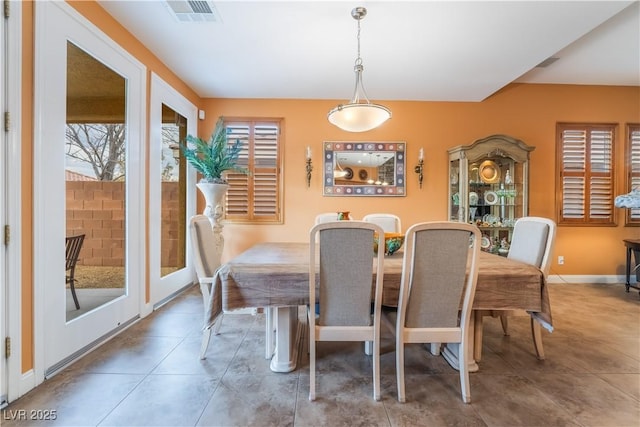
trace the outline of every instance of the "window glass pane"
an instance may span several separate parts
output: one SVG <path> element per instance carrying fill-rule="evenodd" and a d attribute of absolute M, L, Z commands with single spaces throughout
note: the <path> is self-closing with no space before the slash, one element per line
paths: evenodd
<path fill-rule="evenodd" d="M 184 165 L 184 159 L 179 148 L 179 142 L 186 138 L 187 119 L 163 103 L 162 109 L 161 170 L 161 241 L 161 277 L 186 267 L 186 169 Z"/>
<path fill-rule="evenodd" d="M 126 205 L 126 158 L 127 136 L 125 108 L 126 104 L 126 80 L 121 76 L 72 43 L 67 42 L 67 102 L 65 150 L 66 194 L 66 237 L 85 235 L 78 258 L 73 267 L 67 262 L 67 304 L 66 317 L 68 321 L 125 293 Z M 73 297 L 72 283 L 78 304 Z"/>

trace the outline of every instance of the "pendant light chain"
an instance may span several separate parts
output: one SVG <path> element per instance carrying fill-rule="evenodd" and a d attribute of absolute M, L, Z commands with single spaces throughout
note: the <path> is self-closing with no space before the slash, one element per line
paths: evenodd
<path fill-rule="evenodd" d="M 360 22 L 361 18 L 357 18 L 357 57 L 355 63 L 357 65 L 361 65 L 362 63 L 360 45 L 360 37 L 361 31 Z"/>
<path fill-rule="evenodd" d="M 361 54 L 361 27 L 360 20 L 366 16 L 367 12 L 366 8 L 362 7 L 356 7 L 351 12 L 351 16 L 357 20 L 357 57 L 355 61 L 354 70 L 356 75 L 354 93 L 352 98 L 348 104 L 340 104 L 331 110 L 327 115 L 329 122 L 346 131 L 353 132 L 364 132 L 375 128 L 379 126 L 391 117 L 391 111 L 386 107 L 376 104 L 370 102 L 363 85 L 362 80 L 362 76 L 363 68 Z"/>

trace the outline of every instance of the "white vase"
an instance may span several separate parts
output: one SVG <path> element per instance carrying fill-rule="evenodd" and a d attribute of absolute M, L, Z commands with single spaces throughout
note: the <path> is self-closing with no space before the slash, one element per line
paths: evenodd
<path fill-rule="evenodd" d="M 218 227 L 222 228 L 220 221 L 224 213 L 224 197 L 228 189 L 228 184 L 224 184 L 201 182 L 196 184 L 197 188 L 201 191 L 205 199 L 206 205 L 203 214 L 208 217 L 214 229 Z"/>
<path fill-rule="evenodd" d="M 215 258 L 219 266 L 224 247 L 224 239 L 222 234 L 223 224 L 220 222 L 224 215 L 224 198 L 229 186 L 225 184 L 201 182 L 196 184 L 197 187 L 204 196 L 206 204 L 203 214 L 208 217 L 214 233 L 215 243 L 215 248 L 211 249 L 215 251 Z"/>

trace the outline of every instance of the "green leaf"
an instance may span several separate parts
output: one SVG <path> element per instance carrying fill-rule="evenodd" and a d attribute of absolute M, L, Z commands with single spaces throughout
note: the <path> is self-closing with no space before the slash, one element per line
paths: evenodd
<path fill-rule="evenodd" d="M 228 140 L 223 118 L 221 115 L 218 120 L 209 141 L 189 135 L 185 139 L 185 143 L 180 144 L 181 151 L 190 165 L 200 173 L 205 181 L 214 182 L 225 182 L 222 178 L 222 173 L 228 170 L 249 175 L 250 172 L 245 168 L 238 166 L 238 159 L 243 147 L 239 139 L 230 144 Z"/>

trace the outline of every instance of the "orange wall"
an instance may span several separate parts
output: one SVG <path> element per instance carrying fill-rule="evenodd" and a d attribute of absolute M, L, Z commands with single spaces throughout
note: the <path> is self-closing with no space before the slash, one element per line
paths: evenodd
<path fill-rule="evenodd" d="M 511 85 L 481 103 L 410 102 L 383 102 L 394 112 L 392 120 L 376 130 L 361 134 L 348 134 L 327 123 L 326 113 L 342 100 L 257 100 L 201 99 L 112 18 L 95 2 L 73 1 L 69 3 L 148 67 L 149 72 L 155 72 L 206 113 L 206 120 L 199 122 L 199 135 L 209 137 L 218 115 L 233 116 L 284 117 L 284 223 L 280 225 L 249 225 L 229 224 L 225 226 L 225 260 L 258 241 L 271 240 L 303 241 L 317 212 L 349 210 L 356 219 L 372 211 L 392 212 L 402 217 L 404 228 L 418 221 L 447 218 L 447 149 L 496 133 L 508 134 L 536 147 L 531 157 L 530 215 L 554 217 L 555 123 L 559 121 L 619 123 L 616 144 L 617 165 L 623 166 L 624 126 L 626 122 L 640 122 L 640 88 L 536 85 Z M 325 140 L 395 140 L 407 142 L 407 197 L 323 197 L 321 183 L 321 143 Z M 33 369 L 33 275 L 32 218 L 33 82 L 33 3 L 23 1 L 23 74 L 22 149 L 24 154 L 22 168 L 22 209 L 23 213 L 22 252 L 22 372 Z M 559 227 L 555 254 L 565 255 L 565 266 L 552 265 L 552 274 L 610 275 L 623 273 L 624 251 L 621 239 L 629 237 L 640 238 L 640 229 L 619 227 L 584 228 L 580 227 Z M 419 189 L 413 169 L 420 146 L 425 149 L 425 173 L 423 189 Z M 308 144 L 313 148 L 314 169 L 310 188 L 306 187 L 304 150 Z M 619 192 L 625 192 L 622 166 L 617 173 Z M 624 224 L 623 212 L 618 212 L 619 223 Z"/>
<path fill-rule="evenodd" d="M 310 100 L 253 100 L 205 99 L 202 107 L 208 114 L 200 129 L 203 137 L 210 134 L 219 115 L 234 116 L 284 117 L 284 225 L 242 225 L 226 224 L 225 229 L 225 260 L 256 242 L 266 240 L 305 240 L 316 213 L 328 211 L 350 210 L 355 219 L 372 212 L 391 212 L 401 217 L 404 228 L 418 221 L 447 219 L 448 149 L 493 134 L 509 134 L 537 148 L 531 154 L 530 174 L 530 215 L 555 218 L 555 127 L 557 121 L 580 122 L 611 122 L 619 124 L 616 140 L 617 187 L 619 193 L 625 192 L 623 171 L 625 123 L 640 122 L 640 87 L 622 87 L 512 84 L 480 103 L 410 102 L 383 102 L 393 111 L 393 118 L 378 129 L 360 134 L 350 134 L 330 125 L 325 115 L 338 101 Z M 377 141 L 394 140 L 407 142 L 407 197 L 323 197 L 322 192 L 321 148 L 324 140 Z M 555 254 L 565 256 L 565 265 L 552 264 L 552 274 L 567 275 L 604 275 L 623 274 L 625 252 L 621 239 L 631 237 L 640 238 L 640 229 L 624 227 L 624 211 L 618 210 L 618 227 L 559 227 Z M 413 170 L 421 146 L 425 151 L 425 173 L 423 189 L 419 189 L 416 175 Z M 310 189 L 305 185 L 305 149 L 306 145 L 312 146 L 314 169 Z"/>

